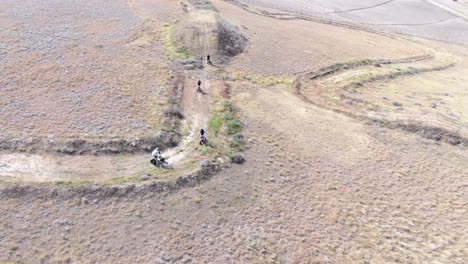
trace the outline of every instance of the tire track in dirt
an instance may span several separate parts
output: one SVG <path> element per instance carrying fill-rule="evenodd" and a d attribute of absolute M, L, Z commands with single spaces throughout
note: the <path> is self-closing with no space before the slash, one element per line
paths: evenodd
<path fill-rule="evenodd" d="M 398 129 L 417 134 L 425 138 L 448 143 L 457 146 L 463 146 L 468 144 L 468 139 L 455 130 L 446 127 L 442 125 L 424 125 L 412 120 L 402 121 L 403 120 L 390 121 L 383 117 L 373 117 L 369 116 L 366 109 L 370 107 L 378 110 L 380 106 L 358 96 L 363 86 L 371 86 L 375 83 L 436 71 L 442 71 L 454 66 L 456 60 L 452 56 L 438 52 L 436 53 L 394 60 L 365 60 L 346 63 L 339 63 L 325 67 L 313 72 L 302 74 L 294 83 L 295 93 L 304 101 L 321 108 L 345 115 L 352 118 L 391 129 Z M 360 109 L 361 104 L 368 107 L 364 110 Z M 339 97 L 339 101 L 331 100 Z"/>

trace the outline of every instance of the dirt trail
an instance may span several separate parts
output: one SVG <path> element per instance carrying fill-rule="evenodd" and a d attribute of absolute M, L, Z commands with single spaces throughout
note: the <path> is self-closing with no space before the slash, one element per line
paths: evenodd
<path fill-rule="evenodd" d="M 203 127 L 204 128 L 208 119 L 209 112 L 210 82 L 207 76 L 206 72 L 200 71 L 191 72 L 189 76 L 185 78 L 185 84 L 184 93 L 182 101 L 182 109 L 184 110 L 184 114 L 188 116 L 191 121 L 193 127 L 199 129 Z M 197 84 L 198 80 L 201 80 L 201 87 L 202 91 L 201 93 L 197 92 Z"/>
<path fill-rule="evenodd" d="M 198 144 L 199 140 L 199 132 L 202 128 L 206 130 L 209 117 L 210 105 L 210 99 L 212 96 L 214 89 L 211 83 L 211 78 L 216 77 L 212 73 L 212 66 L 207 64 L 206 63 L 202 69 L 190 71 L 185 71 L 184 86 L 183 94 L 181 102 L 181 107 L 184 113 L 189 134 L 182 142 L 179 147 L 167 151 L 162 155 L 169 157 L 168 161 L 172 164 L 182 161 L 185 157 L 191 153 Z M 202 32 L 198 40 L 198 46 L 203 50 L 196 52 L 204 55 L 200 60 L 204 61 L 206 57 L 211 51 L 208 38 L 207 27 L 198 23 L 197 26 L 199 32 Z M 197 88 L 199 79 L 201 82 L 201 92 L 199 92 Z"/>
<path fill-rule="evenodd" d="M 0 175 L 2 180 L 34 182 L 76 181 L 86 181 L 103 182 L 111 180 L 112 178 L 127 177 L 147 172 L 151 168 L 148 164 L 149 157 L 144 155 L 106 156 L 101 157 L 91 156 L 63 156 L 49 155 L 51 156 L 17 153 L 6 153 L 0 155 Z"/>

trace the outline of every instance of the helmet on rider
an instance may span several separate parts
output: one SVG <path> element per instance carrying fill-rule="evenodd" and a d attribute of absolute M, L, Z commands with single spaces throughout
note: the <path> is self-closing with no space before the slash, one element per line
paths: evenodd
<path fill-rule="evenodd" d="M 160 156 L 160 152 L 158 147 L 157 147 L 153 150 L 152 155 L 154 157 L 159 157 Z"/>

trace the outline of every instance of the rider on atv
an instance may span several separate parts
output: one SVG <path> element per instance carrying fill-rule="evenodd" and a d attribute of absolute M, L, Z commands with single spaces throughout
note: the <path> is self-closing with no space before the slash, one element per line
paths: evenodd
<path fill-rule="evenodd" d="M 161 154 L 157 146 L 153 151 L 152 153 L 152 157 L 153 156 L 155 160 L 160 161 L 161 161 L 162 157 L 161 158 Z"/>
<path fill-rule="evenodd" d="M 173 167 L 169 165 L 167 161 L 162 157 L 160 152 L 158 148 L 155 148 L 152 153 L 152 155 L 154 158 L 150 160 L 150 163 L 154 165 L 154 166 L 158 168 L 162 168 L 172 170 L 173 168 Z"/>

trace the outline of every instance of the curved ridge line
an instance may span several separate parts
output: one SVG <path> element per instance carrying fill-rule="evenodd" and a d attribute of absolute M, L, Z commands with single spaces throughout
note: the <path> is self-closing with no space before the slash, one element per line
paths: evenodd
<path fill-rule="evenodd" d="M 391 0 L 371 6 L 359 8 L 352 9 L 339 11 L 328 12 L 324 12 L 321 14 L 327 14 L 344 13 L 357 11 L 370 9 L 384 5 L 388 4 L 395 1 L 396 0 Z"/>

